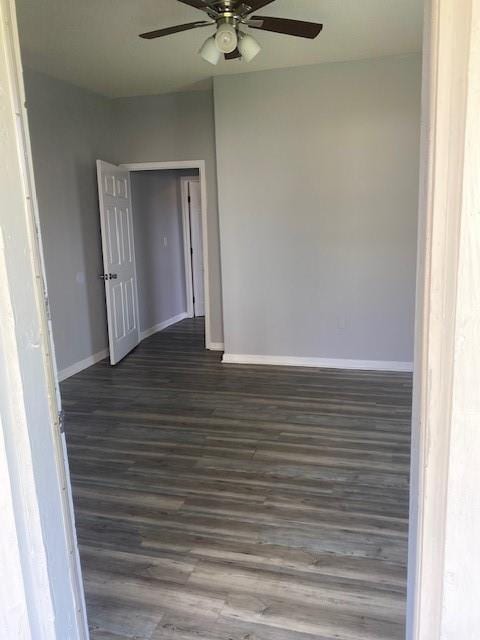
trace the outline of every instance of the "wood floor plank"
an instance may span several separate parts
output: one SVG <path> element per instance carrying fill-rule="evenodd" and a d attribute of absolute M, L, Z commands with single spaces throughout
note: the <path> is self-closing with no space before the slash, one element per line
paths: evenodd
<path fill-rule="evenodd" d="M 204 351 L 202 319 L 182 322 L 148 339 L 114 369 L 104 361 L 62 383 L 62 396 L 67 415 L 67 441 L 77 525 L 92 640 L 400 640 L 404 635 L 409 485 L 411 374 L 221 364 L 220 354 Z"/>

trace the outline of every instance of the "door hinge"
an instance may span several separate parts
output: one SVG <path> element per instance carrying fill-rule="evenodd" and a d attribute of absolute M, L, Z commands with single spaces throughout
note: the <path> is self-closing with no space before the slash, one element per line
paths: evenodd
<path fill-rule="evenodd" d="M 65 412 L 66 411 L 62 410 L 58 413 L 58 424 L 59 432 L 62 434 L 66 433 L 65 432 Z"/>
<path fill-rule="evenodd" d="M 195 296 L 193 296 L 193 304 L 195 304 Z"/>
<path fill-rule="evenodd" d="M 191 197 L 192 196 L 188 195 L 188 202 L 190 205 L 191 201 Z"/>
<path fill-rule="evenodd" d="M 190 247 L 190 253 L 193 257 L 193 247 Z"/>

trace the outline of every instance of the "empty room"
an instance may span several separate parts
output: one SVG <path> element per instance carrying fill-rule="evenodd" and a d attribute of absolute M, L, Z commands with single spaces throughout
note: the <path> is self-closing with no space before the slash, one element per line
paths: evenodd
<path fill-rule="evenodd" d="M 413 365 L 414 357 L 422 89 L 423 2 L 419 0 L 312 1 L 98 0 L 86 2 L 17 0 L 17 15 L 49 319 L 54 347 L 64 473 L 70 478 L 74 521 L 70 531 L 76 590 L 57 593 L 58 602 L 74 599 L 77 616 L 66 639 L 140 640 L 401 640 L 406 628 Z"/>

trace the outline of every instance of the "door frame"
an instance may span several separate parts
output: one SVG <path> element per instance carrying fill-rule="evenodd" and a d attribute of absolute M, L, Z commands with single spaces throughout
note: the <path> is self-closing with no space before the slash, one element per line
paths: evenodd
<path fill-rule="evenodd" d="M 480 403 L 478 392 L 480 373 L 480 298 L 479 283 L 480 263 L 480 72 L 480 0 L 425 0 L 425 15 L 421 158 L 413 399 L 408 568 L 407 640 L 439 640 L 444 637 L 473 638 L 478 636 L 478 594 L 480 590 L 480 555 L 477 538 L 480 525 L 478 478 Z"/>
<path fill-rule="evenodd" d="M 480 251 L 474 232 L 478 227 L 479 196 L 478 175 L 479 122 L 474 106 L 480 68 L 480 51 L 472 36 L 472 27 L 479 28 L 480 0 L 427 0 L 424 81 L 424 127 L 421 160 L 422 165 L 416 341 L 415 401 L 413 425 L 415 453 L 412 470 L 419 475 L 418 485 L 413 487 L 409 558 L 410 562 L 408 640 L 440 640 L 444 584 L 455 587 L 457 575 L 445 574 L 448 510 L 455 506 L 449 495 L 455 480 L 457 492 L 463 488 L 460 482 L 477 461 L 471 459 L 478 451 L 478 443 L 467 429 L 460 438 L 452 439 L 462 424 L 462 411 L 471 419 L 478 415 L 478 388 L 480 341 L 478 329 L 478 310 L 464 290 L 475 291 Z M 14 0 L 0 0 L 0 33 L 4 40 L 0 53 L 0 100 L 4 108 L 0 110 L 0 154 L 9 168 L 10 189 L 0 190 L 0 215 L 9 230 L 15 219 L 27 221 L 8 242 L 23 242 L 24 251 L 8 252 L 0 245 L 0 252 L 4 257 L 0 307 L 4 312 L 9 300 L 17 301 L 28 295 L 30 303 L 19 318 L 9 313 L 9 330 L 1 334 L 9 354 L 8 404 L 21 420 L 2 415 L 2 430 L 15 446 L 0 452 L 0 468 L 11 481 L 5 492 L 10 498 L 16 538 L 9 540 L 0 531 L 0 546 L 20 541 L 22 530 L 30 547 L 20 548 L 22 567 L 10 555 L 5 591 L 17 610 L 34 611 L 43 630 L 51 629 L 52 619 L 68 612 L 57 611 L 48 594 L 57 576 L 43 572 L 47 581 L 41 589 L 34 577 L 61 551 L 43 536 L 37 515 L 48 514 L 53 495 L 39 491 L 34 478 L 48 462 L 57 472 L 56 492 L 71 491 L 56 415 L 32 415 L 32 407 L 51 402 L 57 392 L 57 379 L 43 295 L 45 287 L 32 163 Z M 205 169 L 202 162 L 133 164 L 134 170 L 170 168 L 198 168 L 205 186 Z M 53 523 L 60 538 L 75 530 L 69 497 L 63 504 L 63 518 Z M 75 542 L 67 580 L 73 590 L 83 592 Z M 70 637 L 87 638 L 84 601 L 81 597 L 74 617 L 77 624 Z M 466 512 L 455 528 L 465 535 L 474 535 L 473 524 L 478 524 L 478 512 Z M 46 443 L 41 454 L 30 445 L 29 430 L 42 433 Z M 20 491 L 13 464 L 31 459 L 31 465 L 25 466 Z M 55 637 L 47 631 L 34 635 L 26 629 L 25 637 L 46 640 Z M 206 189 L 202 190 L 204 233 L 206 238 Z M 27 355 L 43 361 L 41 368 L 33 370 Z M 470 545 L 471 562 L 478 557 L 477 545 Z M 453 452 L 456 456 L 455 474 L 449 473 Z M 30 580 L 31 589 L 21 588 L 25 580 Z M 468 506 L 471 492 L 460 501 Z M 40 336 L 32 349 L 32 334 Z M 57 447 L 49 446 L 50 438 L 56 438 Z M 470 593 L 464 606 L 472 606 Z M 32 259 L 27 269 L 25 255 Z M 450 150 L 459 161 L 451 161 Z M 34 564 L 30 556 L 35 544 Z"/>
<path fill-rule="evenodd" d="M 70 476 L 63 422 L 58 370 L 56 363 L 38 203 L 36 192 L 15 0 L 0 0 L 0 150 L 5 177 L 8 190 L 0 179 L 0 342 L 5 352 L 7 371 L 0 357 L 0 382 L 5 374 L 5 388 L 10 400 L 5 406 L 0 392 L 0 473 L 3 493 L 1 503 L 5 513 L 5 533 L 0 532 L 0 559 L 5 560 L 6 578 L 1 595 L 14 619 L 10 629 L 10 620 L 6 617 L 7 631 L 15 638 L 20 631 L 24 640 L 49 640 L 58 634 L 77 640 L 88 640 L 89 636 L 84 588 L 75 521 Z M 57 601 L 61 588 L 65 590 L 70 605 L 61 607 Z M 11 256 L 7 249 L 13 238 L 21 250 Z M 22 226 L 10 229 L 13 220 L 23 221 Z M 18 304 L 22 300 L 29 305 L 22 311 Z M 48 477 L 45 468 L 52 469 Z"/>
<path fill-rule="evenodd" d="M 196 177 L 181 176 L 180 181 L 182 212 L 183 241 L 184 245 L 185 282 L 186 285 L 187 309 L 188 317 L 192 318 L 195 317 L 195 310 L 193 300 L 194 291 L 193 290 L 193 266 L 191 250 L 191 229 L 190 210 L 188 198 L 188 183 L 194 181 L 199 182 L 199 178 L 195 176 Z M 202 246 L 203 259 L 205 262 L 205 252 Z"/>
<path fill-rule="evenodd" d="M 198 170 L 199 176 L 201 195 L 202 232 L 204 271 L 205 322 L 205 346 L 207 350 L 218 350 L 218 348 L 212 340 L 211 333 L 211 311 L 210 288 L 210 278 L 208 242 L 208 218 L 207 213 L 208 209 L 207 198 L 206 165 L 205 160 L 187 160 L 183 161 L 169 161 L 137 163 L 123 163 L 118 165 L 130 171 L 148 171 L 171 170 Z M 187 298 L 187 311 L 189 317 L 193 317 L 193 309 L 189 310 Z"/>

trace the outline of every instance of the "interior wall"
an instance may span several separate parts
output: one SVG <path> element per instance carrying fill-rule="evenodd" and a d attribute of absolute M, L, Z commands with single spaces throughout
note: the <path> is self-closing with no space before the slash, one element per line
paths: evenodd
<path fill-rule="evenodd" d="M 223 287 L 227 353 L 408 363 L 412 361 L 420 87 L 420 56 L 408 56 L 380 60 L 324 65 L 215 78 L 215 131 L 213 98 L 209 91 L 109 100 L 27 70 L 26 81 L 31 133 L 58 364 L 61 371 L 108 348 L 103 283 L 96 277 L 102 270 L 95 163 L 98 156 L 117 163 L 205 159 L 207 174 L 212 341 L 224 343 L 223 330 L 215 150 L 217 146 L 223 263 Z"/>
<path fill-rule="evenodd" d="M 114 134 L 113 144 L 114 154 L 118 161 L 124 163 L 184 160 L 205 160 L 206 166 L 208 234 L 211 338 L 214 343 L 223 344 L 223 328 L 220 263 L 220 247 L 218 218 L 214 114 L 213 107 L 213 96 L 211 91 L 195 91 L 166 95 L 114 99 Z"/>
<path fill-rule="evenodd" d="M 225 346 L 226 353 L 384 362 L 404 366 L 413 360 L 421 73 L 421 56 L 411 56 L 313 66 L 214 78 L 214 84 L 224 312 Z"/>
<path fill-rule="evenodd" d="M 97 276 L 103 271 L 95 162 L 97 158 L 110 160 L 112 106 L 109 100 L 38 73 L 26 69 L 24 73 L 36 187 L 40 213 L 47 280 L 58 369 L 61 371 L 107 348 L 108 344 L 106 321 L 104 284 Z"/>
<path fill-rule="evenodd" d="M 184 253 L 180 176 L 186 173 L 177 171 L 145 171 L 131 173 L 131 182 L 132 202 L 135 213 L 133 221 L 135 242 L 139 308 L 139 319 L 141 332 L 153 331 L 159 325 L 187 312 Z"/>

